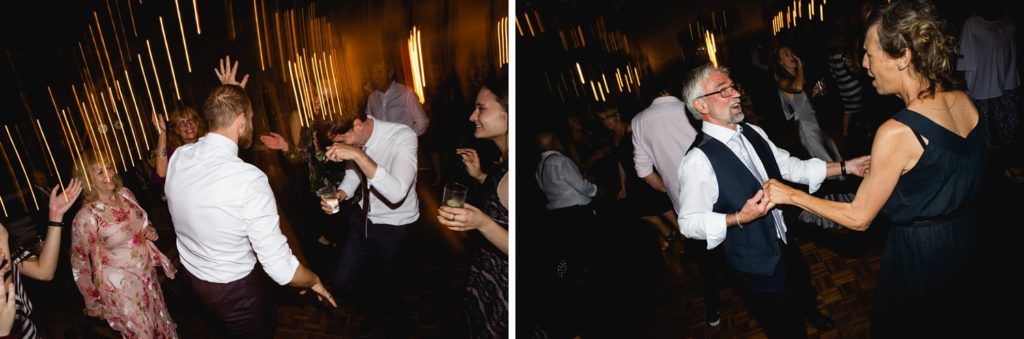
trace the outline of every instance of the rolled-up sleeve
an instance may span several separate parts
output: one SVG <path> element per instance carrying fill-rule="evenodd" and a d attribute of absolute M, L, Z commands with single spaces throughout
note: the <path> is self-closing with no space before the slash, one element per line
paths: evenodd
<path fill-rule="evenodd" d="M 293 255 L 287 243 L 287 239 L 280 230 L 277 205 L 272 191 L 266 176 L 262 176 L 248 184 L 245 194 L 246 200 L 243 210 L 243 217 L 247 226 L 246 232 L 253 248 L 266 273 L 277 283 L 281 285 L 287 284 L 292 280 L 299 265 L 297 258 Z"/>
<path fill-rule="evenodd" d="M 396 151 L 392 155 L 391 168 L 386 168 L 378 163 L 377 170 L 369 181 L 369 185 L 382 197 L 390 203 L 396 203 L 402 201 L 412 190 L 418 169 L 417 158 L 417 151 L 418 143 L 415 133 L 411 130 L 399 130 L 394 137 L 394 146 L 388 146 Z"/>
<path fill-rule="evenodd" d="M 709 160 L 705 154 L 698 148 L 693 148 L 683 159 L 676 173 L 680 183 L 679 192 L 672 193 L 678 195 L 681 205 L 678 220 L 680 231 L 687 238 L 707 240 L 707 249 L 713 249 L 722 243 L 726 237 L 726 225 L 725 214 L 713 212 L 713 207 L 718 197 L 718 190 L 717 179 Z"/>
<path fill-rule="evenodd" d="M 632 141 L 634 146 L 634 166 L 639 178 L 645 178 L 654 172 L 654 163 L 646 144 L 644 144 L 640 134 L 635 131 L 632 137 Z"/>
<path fill-rule="evenodd" d="M 808 189 L 810 193 L 816 192 L 820 187 L 826 177 L 826 162 L 820 159 L 814 158 L 804 160 L 794 157 L 787 151 L 778 147 L 771 141 L 763 130 L 755 125 L 751 127 L 765 139 L 769 144 L 780 170 L 780 174 L 783 179 L 796 183 L 808 185 Z"/>

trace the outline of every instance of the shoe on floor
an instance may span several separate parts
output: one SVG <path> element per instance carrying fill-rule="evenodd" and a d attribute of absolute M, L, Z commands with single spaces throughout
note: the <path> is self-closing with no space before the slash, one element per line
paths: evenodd
<path fill-rule="evenodd" d="M 712 310 L 710 307 L 706 311 L 706 320 L 708 325 L 712 327 L 717 327 L 720 323 L 720 311 L 717 309 Z"/>
<path fill-rule="evenodd" d="M 815 310 L 806 316 L 807 318 L 815 328 L 819 331 L 829 331 L 834 329 L 834 324 L 832 320 L 827 316 L 821 313 L 820 311 Z"/>

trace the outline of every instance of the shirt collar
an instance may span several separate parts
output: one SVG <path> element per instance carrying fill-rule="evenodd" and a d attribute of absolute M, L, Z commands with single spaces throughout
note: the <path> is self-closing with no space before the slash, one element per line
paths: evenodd
<path fill-rule="evenodd" d="M 210 132 L 205 136 L 200 138 L 198 143 L 208 144 L 215 148 L 231 152 L 233 154 L 238 154 L 238 144 L 229 138 L 223 135 L 219 134 L 215 132 Z"/>
<path fill-rule="evenodd" d="M 661 104 L 671 102 L 680 102 L 682 101 L 678 98 L 672 95 L 667 95 L 669 96 L 664 96 L 658 97 L 653 100 L 652 104 Z"/>
<path fill-rule="evenodd" d="M 383 127 L 380 121 L 376 121 L 373 117 L 367 116 L 367 121 L 373 118 L 373 128 L 369 137 L 364 144 L 362 148 L 364 152 L 368 149 L 375 148 L 377 141 L 382 138 L 377 138 L 378 135 L 382 135 L 383 131 Z"/>
<path fill-rule="evenodd" d="M 736 125 L 738 129 L 734 130 L 722 126 L 710 123 L 705 121 L 702 125 L 702 131 L 706 134 L 718 140 L 723 143 L 728 143 L 733 137 L 741 132 L 743 127 L 739 124 Z"/>

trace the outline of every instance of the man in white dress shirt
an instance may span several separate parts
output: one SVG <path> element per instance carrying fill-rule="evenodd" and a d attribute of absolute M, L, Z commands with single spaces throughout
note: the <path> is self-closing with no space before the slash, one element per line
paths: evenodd
<path fill-rule="evenodd" d="M 419 203 L 415 188 L 417 177 L 417 139 L 414 131 L 402 124 L 349 114 L 335 120 L 328 134 L 335 143 L 327 149 L 327 159 L 338 162 L 345 161 L 348 168 L 337 192 L 339 200 L 349 199 L 359 193 L 363 213 L 353 213 L 359 217 L 349 218 L 350 230 L 343 246 L 334 283 L 335 292 L 350 302 L 368 318 L 355 334 L 360 337 L 370 337 L 383 325 L 387 324 L 393 337 L 407 336 L 409 329 L 408 315 L 403 300 L 408 270 L 408 255 L 413 224 L 419 219 Z M 370 279 L 370 286 L 376 287 L 377 293 L 357 293 L 357 280 L 366 268 L 375 270 L 377 274 Z M 321 205 L 326 213 L 333 213 L 323 199 Z"/>
<path fill-rule="evenodd" d="M 251 145 L 253 128 L 251 104 L 243 89 L 236 85 L 221 85 L 213 90 L 204 105 L 204 114 L 209 123 L 210 132 L 195 143 L 178 148 L 169 162 L 165 188 L 169 210 L 174 224 L 181 261 L 196 293 L 213 316 L 219 318 L 234 336 L 246 338 L 271 338 L 274 332 L 273 310 L 267 305 L 260 283 L 263 277 L 253 272 L 258 260 L 267 275 L 278 284 L 313 290 L 317 295 L 335 305 L 333 298 L 314 273 L 299 263 L 289 248 L 285 237 L 280 231 L 277 205 L 266 175 L 256 167 L 241 160 L 237 155 L 239 148 L 247 148 Z"/>
<path fill-rule="evenodd" d="M 684 88 L 687 107 L 693 115 L 703 120 L 702 133 L 682 161 L 677 174 L 680 182 L 679 200 L 681 204 L 679 223 L 682 232 L 687 238 L 706 239 L 709 250 L 722 245 L 726 260 L 738 280 L 736 286 L 740 288 L 752 313 L 770 338 L 806 338 L 804 318 L 808 318 L 820 331 L 833 328 L 830 320 L 816 309 L 816 292 L 810 284 L 809 270 L 796 246 L 787 246 L 786 224 L 781 210 L 775 209 L 763 192 L 762 185 L 769 179 L 783 179 L 808 185 L 813 193 L 826 177 L 846 174 L 845 168 L 866 169 L 867 157 L 853 159 L 844 164 L 835 162 L 827 164 L 819 159 L 801 160 L 776 147 L 760 128 L 743 122 L 744 115 L 740 103 L 741 93 L 725 69 L 704 65 L 695 69 Z"/>
<path fill-rule="evenodd" d="M 369 96 L 365 110 L 367 115 L 378 120 L 403 124 L 411 128 L 418 137 L 428 129 L 429 121 L 416 93 L 410 88 L 394 80 L 394 69 L 384 61 L 378 61 L 372 65 L 370 74 L 371 86 L 373 90 Z"/>

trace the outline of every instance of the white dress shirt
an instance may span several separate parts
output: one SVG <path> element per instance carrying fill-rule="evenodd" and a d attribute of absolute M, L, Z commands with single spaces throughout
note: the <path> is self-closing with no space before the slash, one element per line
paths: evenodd
<path fill-rule="evenodd" d="M 251 272 L 258 259 L 266 273 L 277 283 L 283 285 L 291 281 L 299 265 L 279 227 L 278 208 L 266 175 L 256 167 L 243 161 L 237 156 L 238 148 L 237 143 L 222 135 L 210 132 L 195 143 L 179 147 L 169 161 L 165 189 L 169 210 L 172 217 L 182 264 L 194 276 L 207 282 L 227 283 L 243 278 Z"/>
<path fill-rule="evenodd" d="M 685 104 L 674 96 L 663 96 L 653 100 L 652 104 L 632 119 L 631 123 L 633 131 L 634 156 L 635 168 L 639 177 L 644 178 L 657 170 L 663 181 L 676 212 L 680 211 L 681 205 L 677 194 L 679 187 L 679 182 L 675 174 L 682 158 L 695 139 L 697 132 L 687 118 Z"/>
<path fill-rule="evenodd" d="M 377 170 L 368 182 L 371 193 L 369 218 L 372 223 L 402 226 L 415 222 L 419 217 L 418 197 L 414 189 L 418 172 L 417 153 L 418 142 L 416 134 L 406 125 L 374 119 L 372 134 L 364 146 L 364 152 L 377 163 Z M 347 161 L 348 170 L 338 188 L 346 193 L 347 199 L 352 197 L 361 183 L 354 161 Z"/>
<path fill-rule="evenodd" d="M 396 81 L 392 81 L 385 93 L 375 89 L 368 98 L 366 110 L 367 115 L 375 118 L 379 120 L 403 124 L 411 128 L 417 136 L 422 135 L 426 130 L 429 124 L 429 119 L 419 101 L 418 97 L 412 89 Z"/>
<path fill-rule="evenodd" d="M 535 176 L 548 201 L 547 206 L 548 210 L 577 206 L 584 206 L 589 204 L 598 191 L 597 186 L 584 178 L 575 163 L 568 157 L 558 151 L 550 150 L 542 153 L 542 159 L 538 166 Z"/>
<path fill-rule="evenodd" d="M 681 232 L 687 238 L 707 240 L 707 248 L 712 249 L 724 242 L 726 235 L 726 214 L 713 212 L 713 205 L 717 202 L 719 191 L 716 175 L 706 154 L 699 148 L 694 148 L 685 155 L 676 176 L 680 182 L 680 190 L 677 194 L 682 204 L 678 219 Z M 826 176 L 826 163 L 818 159 L 801 160 L 791 156 L 787 151 L 776 147 L 761 128 L 750 125 L 769 145 L 778 165 L 782 178 L 792 182 L 806 184 L 812 193 L 818 189 Z M 743 159 L 742 151 L 728 141 L 741 132 L 742 126 L 737 125 L 737 131 L 709 123 L 702 123 L 702 131 L 709 136 L 725 144 L 738 158 Z M 763 178 L 768 178 L 765 168 L 750 142 L 744 138 L 743 144 L 752 159 L 759 175 Z M 784 222 L 776 227 L 783 233 L 786 229 Z M 776 207 L 772 213 L 781 213 Z M 781 214 L 775 220 L 782 221 Z M 780 233 L 780 240 L 784 238 Z"/>

